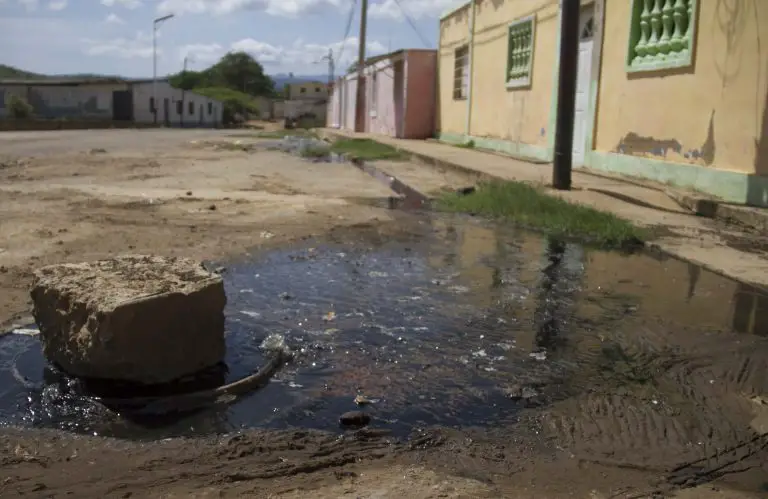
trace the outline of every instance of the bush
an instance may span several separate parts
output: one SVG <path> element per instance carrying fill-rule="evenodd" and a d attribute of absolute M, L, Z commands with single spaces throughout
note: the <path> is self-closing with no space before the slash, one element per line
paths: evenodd
<path fill-rule="evenodd" d="M 18 96 L 11 94 L 6 100 L 6 107 L 8 110 L 9 117 L 16 119 L 30 119 L 33 115 L 33 107 L 24 99 Z"/>
<path fill-rule="evenodd" d="M 223 121 L 226 125 L 238 122 L 238 115 L 242 116 L 242 120 L 247 120 L 249 116 L 258 116 L 259 111 L 254 98 L 247 94 L 234 90 L 223 87 L 209 87 L 205 88 L 197 88 L 192 90 L 193 92 L 219 101 L 223 103 Z"/>

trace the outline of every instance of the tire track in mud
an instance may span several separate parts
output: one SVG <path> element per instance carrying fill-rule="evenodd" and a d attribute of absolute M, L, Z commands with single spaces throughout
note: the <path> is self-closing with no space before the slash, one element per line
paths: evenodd
<path fill-rule="evenodd" d="M 686 487 L 701 484 L 724 474 L 746 469 L 768 459 L 768 434 L 755 423 L 758 408 L 755 400 L 763 401 L 768 393 L 768 343 L 762 338 L 710 331 L 692 332 L 669 324 L 664 328 L 624 324 L 622 329 L 631 333 L 606 332 L 583 337 L 575 348 L 579 366 L 567 385 L 573 396 L 556 402 L 542 413 L 544 430 L 580 459 L 612 465 L 664 473 L 669 486 Z"/>

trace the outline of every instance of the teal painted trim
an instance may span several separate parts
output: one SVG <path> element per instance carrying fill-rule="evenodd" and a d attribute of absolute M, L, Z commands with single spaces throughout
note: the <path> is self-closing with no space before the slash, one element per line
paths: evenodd
<path fill-rule="evenodd" d="M 644 0 L 633 0 L 633 7 L 630 14 L 630 30 L 629 43 L 627 48 L 626 69 L 627 73 L 643 73 L 671 69 L 687 68 L 693 65 L 697 36 L 698 12 L 698 0 L 690 0 L 690 12 L 689 21 L 691 25 L 690 40 L 690 48 L 677 52 L 671 52 L 667 55 L 659 54 L 653 56 L 653 60 L 646 61 L 639 63 L 634 63 L 635 59 L 634 54 L 636 46 L 641 37 L 640 18 L 644 9 Z"/>
<path fill-rule="evenodd" d="M 590 79 L 589 99 L 588 104 L 587 117 L 586 141 L 584 145 L 585 156 L 584 157 L 584 166 L 590 166 L 591 159 L 594 146 L 595 130 L 597 118 L 597 109 L 599 93 L 602 58 L 602 49 L 604 40 L 605 12 L 605 0 L 596 0 L 593 9 L 595 31 L 593 41 L 593 50 L 592 71 Z"/>
<path fill-rule="evenodd" d="M 726 202 L 764 207 L 768 207 L 768 177 L 720 170 L 694 165 L 687 165 L 615 153 L 592 151 L 590 168 L 611 173 L 647 179 L 677 187 L 691 189 L 717 197 Z"/>
<path fill-rule="evenodd" d="M 552 79 L 552 87 L 550 113 L 549 114 L 547 136 L 547 152 L 546 161 L 550 162 L 554 161 L 554 148 L 557 113 L 559 103 L 558 94 L 559 57 L 561 42 L 561 33 L 558 28 L 556 37 L 555 52 Z M 558 8 L 557 21 L 559 27 L 561 16 L 561 9 Z"/>
<path fill-rule="evenodd" d="M 447 132 L 439 132 L 438 140 L 454 145 L 465 144 L 471 140 L 479 148 L 502 153 L 526 159 L 526 158 L 540 162 L 550 162 L 550 151 L 545 147 L 493 138 L 477 137 Z"/>

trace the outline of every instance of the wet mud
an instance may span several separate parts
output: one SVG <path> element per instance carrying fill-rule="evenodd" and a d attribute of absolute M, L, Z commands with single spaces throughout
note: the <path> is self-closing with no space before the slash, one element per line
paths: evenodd
<path fill-rule="evenodd" d="M 141 440 L 222 434 L 244 428 L 301 428 L 341 433 L 339 415 L 362 409 L 372 417 L 369 429 L 403 441 L 432 428 L 484 428 L 497 434 L 537 434 L 582 461 L 659 473 L 669 486 L 693 486 L 729 473 L 759 469 L 768 457 L 768 298 L 757 289 L 728 280 L 686 263 L 656 255 L 607 253 L 464 217 L 423 215 L 418 238 L 340 244 L 329 241 L 307 241 L 304 246 L 268 252 L 249 259 L 226 262 L 228 367 L 227 382 L 251 374 L 268 360 L 262 342 L 271 335 L 280 335 L 295 356 L 265 388 L 236 402 L 182 418 L 166 418 L 153 424 L 131 422 L 77 392 L 76 383 L 45 365 L 33 328 L 0 337 L 0 420 L 7 426 L 56 429 Z M 370 404 L 355 406 L 355 395 L 364 396 Z"/>

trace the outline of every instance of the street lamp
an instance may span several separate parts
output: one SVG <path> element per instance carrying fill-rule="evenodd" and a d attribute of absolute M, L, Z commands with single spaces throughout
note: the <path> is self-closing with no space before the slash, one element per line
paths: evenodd
<path fill-rule="evenodd" d="M 157 32 L 159 24 L 174 17 L 174 14 L 168 14 L 168 15 L 157 18 L 153 20 L 153 87 L 152 91 L 153 99 L 153 107 L 154 123 L 157 124 L 157 97 L 156 93 L 157 87 Z"/>

